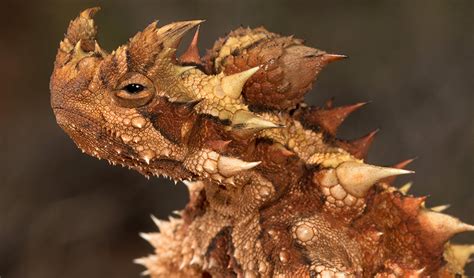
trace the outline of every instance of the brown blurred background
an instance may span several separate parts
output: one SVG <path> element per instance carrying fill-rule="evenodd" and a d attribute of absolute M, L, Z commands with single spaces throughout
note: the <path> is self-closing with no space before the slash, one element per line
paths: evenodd
<path fill-rule="evenodd" d="M 382 129 L 370 153 L 369 162 L 386 165 L 416 156 L 420 157 L 410 167 L 418 172 L 415 176 L 398 180 L 400 184 L 410 179 L 415 182 L 412 192 L 419 195 L 430 195 L 428 206 L 448 203 L 452 205 L 448 212 L 474 224 L 474 77 L 474 1 L 359 1 L 349 4 L 337 1 L 238 1 L 234 0 L 172 1 L 10 1 L 1 2 L 0 73 L 1 87 L 0 118 L 0 274 L 1 278 L 106 277 L 137 277 L 142 268 L 132 263 L 132 259 L 152 252 L 151 248 L 137 236 L 139 232 L 156 230 L 149 217 L 150 213 L 164 219 L 173 210 L 183 208 L 187 198 L 185 187 L 155 178 L 148 180 L 138 174 L 83 155 L 57 125 L 49 105 L 49 79 L 56 50 L 70 20 L 85 8 L 100 5 L 103 9 L 97 16 L 101 45 L 110 51 L 157 18 L 163 23 L 189 19 L 207 19 L 201 27 L 201 50 L 211 46 L 215 39 L 239 25 L 266 26 L 269 30 L 306 39 L 308 45 L 351 56 L 349 60 L 332 64 L 322 73 L 307 101 L 320 104 L 331 96 L 336 97 L 336 105 L 371 100 L 372 104 L 352 116 L 342 128 L 340 136 L 344 138 L 358 137 L 377 127 Z M 474 234 L 457 236 L 456 241 L 474 243 Z"/>

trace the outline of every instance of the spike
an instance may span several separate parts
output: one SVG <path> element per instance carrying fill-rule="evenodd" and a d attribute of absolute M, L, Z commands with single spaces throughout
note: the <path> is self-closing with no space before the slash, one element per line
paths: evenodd
<path fill-rule="evenodd" d="M 103 58 L 104 57 L 107 55 L 106 51 L 101 48 L 97 41 L 95 41 L 94 48 L 94 53 L 100 54 Z"/>
<path fill-rule="evenodd" d="M 238 110 L 235 114 L 232 119 L 232 125 L 237 128 L 254 129 L 260 130 L 263 129 L 274 128 L 278 128 L 282 126 L 271 122 L 259 117 L 248 111 L 242 110 Z"/>
<path fill-rule="evenodd" d="M 336 141 L 337 145 L 342 148 L 344 149 L 359 159 L 363 159 L 367 156 L 368 152 L 369 149 L 375 137 L 375 136 L 379 131 L 379 129 L 377 129 L 360 138 L 350 142 L 346 141 Z"/>
<path fill-rule="evenodd" d="M 474 245 L 464 245 L 448 244 L 444 253 L 445 258 L 450 264 L 451 265 L 455 267 L 458 272 L 462 271 L 466 264 L 470 262 L 470 258 L 474 253 Z"/>
<path fill-rule="evenodd" d="M 139 236 L 149 242 L 151 241 L 151 235 L 146 233 L 139 233 Z"/>
<path fill-rule="evenodd" d="M 150 276 L 151 274 L 150 270 L 144 270 L 146 271 L 142 271 L 140 275 L 143 276 Z"/>
<path fill-rule="evenodd" d="M 324 107 L 327 109 L 329 109 L 333 108 L 335 98 L 333 97 L 330 98 L 325 101 Z"/>
<path fill-rule="evenodd" d="M 174 210 L 171 212 L 177 216 L 181 217 L 183 213 L 183 211 L 181 210 Z"/>
<path fill-rule="evenodd" d="M 161 220 L 157 218 L 153 215 L 151 215 L 151 218 L 152 220 L 158 228 L 160 232 L 164 232 L 162 231 L 165 229 L 166 221 L 162 220 Z"/>
<path fill-rule="evenodd" d="M 147 257 L 143 257 L 141 258 L 137 258 L 133 260 L 133 263 L 141 265 L 144 265 L 145 266 L 148 260 L 148 258 Z"/>
<path fill-rule="evenodd" d="M 409 174 L 414 172 L 406 170 L 382 167 L 351 161 L 347 161 L 339 165 L 336 169 L 336 174 L 339 181 L 346 191 L 357 197 L 364 197 L 372 186 L 381 179 L 391 176 L 396 175 Z"/>
<path fill-rule="evenodd" d="M 474 231 L 474 226 L 462 222 L 458 219 L 449 215 L 438 212 L 433 211 L 426 209 L 422 209 L 418 215 L 418 220 L 420 225 L 427 234 L 429 242 L 435 245 L 442 245 L 453 236 L 456 234 L 469 231 Z"/>
<path fill-rule="evenodd" d="M 227 150 L 228 145 L 233 141 L 231 140 L 210 140 L 212 141 L 207 141 L 205 144 L 205 146 L 219 153 L 222 153 L 226 151 L 224 150 Z"/>
<path fill-rule="evenodd" d="M 175 70 L 177 74 L 178 75 L 184 74 L 183 73 L 196 68 L 195 66 L 174 66 Z"/>
<path fill-rule="evenodd" d="M 326 63 L 326 64 L 337 61 L 344 59 L 347 59 L 348 57 L 347 55 L 335 54 L 326 53 L 322 55 L 322 61 Z"/>
<path fill-rule="evenodd" d="M 202 265 L 202 261 L 201 257 L 197 255 L 193 255 L 193 256 L 190 262 L 188 263 L 191 265 L 200 265 L 198 266 Z"/>
<path fill-rule="evenodd" d="M 209 269 L 218 267 L 219 265 L 216 259 L 212 257 L 209 259 L 209 263 L 208 267 Z"/>
<path fill-rule="evenodd" d="M 418 197 L 406 196 L 408 197 L 400 198 L 401 203 L 400 204 L 401 209 L 408 215 L 418 215 L 419 211 L 424 208 L 424 204 L 427 198 L 427 196 Z"/>
<path fill-rule="evenodd" d="M 413 184 L 412 182 L 409 182 L 400 187 L 399 191 L 406 195 L 409 191 Z"/>
<path fill-rule="evenodd" d="M 199 54 L 199 50 L 197 45 L 198 43 L 199 32 L 200 26 L 198 26 L 195 33 L 193 38 L 189 46 L 185 52 L 181 55 L 179 59 L 181 63 L 201 64 L 201 59 Z"/>
<path fill-rule="evenodd" d="M 352 105 L 342 106 L 334 108 L 328 109 L 311 109 L 309 115 L 304 118 L 312 124 L 319 126 L 331 135 L 335 137 L 337 130 L 342 123 L 350 114 L 358 109 L 363 106 L 367 104 L 367 102 L 361 102 Z"/>
<path fill-rule="evenodd" d="M 390 167 L 393 167 L 391 168 L 403 169 L 409 164 L 415 160 L 417 158 L 411 158 L 413 159 L 408 159 L 400 162 Z M 389 177 L 382 180 L 380 181 L 386 183 L 391 184 L 395 181 L 396 177 L 397 176 L 391 176 L 393 177 Z"/>
<path fill-rule="evenodd" d="M 203 20 L 195 20 L 191 21 L 185 21 L 173 23 L 166 25 L 162 27 L 157 30 L 157 34 L 165 47 L 172 48 L 176 49 L 185 33 L 194 27 L 205 21 Z"/>
<path fill-rule="evenodd" d="M 219 159 L 217 164 L 219 173 L 226 177 L 230 177 L 235 175 L 241 171 L 246 170 L 248 170 L 255 167 L 261 163 L 261 161 L 251 162 L 246 162 L 236 158 L 221 156 Z"/>
<path fill-rule="evenodd" d="M 441 205 L 430 208 L 430 210 L 437 212 L 442 212 L 449 208 L 450 206 L 450 204 L 444 204 L 446 205 Z"/>
<path fill-rule="evenodd" d="M 232 98 L 237 99 L 241 96 L 242 90 L 244 85 L 248 79 L 261 68 L 257 66 L 241 72 L 227 76 L 224 76 L 221 81 L 221 86 L 224 94 Z"/>

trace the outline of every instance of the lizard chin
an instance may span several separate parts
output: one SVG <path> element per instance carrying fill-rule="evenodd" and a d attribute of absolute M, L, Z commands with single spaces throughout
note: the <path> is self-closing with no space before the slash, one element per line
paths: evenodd
<path fill-rule="evenodd" d="M 98 150 L 99 148 L 99 143 L 97 140 L 99 134 L 104 133 L 103 132 L 99 125 L 91 118 L 75 111 L 71 111 L 63 107 L 53 107 L 54 114 L 59 125 L 69 136 L 82 151 L 94 156 L 99 156 Z M 110 156 L 103 151 L 101 151 L 101 157 L 106 158 Z"/>

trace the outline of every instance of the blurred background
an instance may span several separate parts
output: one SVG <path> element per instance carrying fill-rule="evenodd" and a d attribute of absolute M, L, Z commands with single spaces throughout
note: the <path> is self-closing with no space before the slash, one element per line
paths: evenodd
<path fill-rule="evenodd" d="M 104 277 L 137 277 L 143 269 L 131 260 L 153 251 L 139 236 L 139 232 L 156 231 L 149 214 L 164 218 L 173 210 L 184 208 L 188 196 L 183 184 L 174 185 L 165 180 L 155 178 L 148 180 L 138 174 L 83 155 L 56 124 L 49 103 L 49 79 L 57 47 L 70 21 L 84 8 L 100 5 L 103 9 L 97 16 L 100 43 L 106 50 L 112 50 L 157 18 L 162 24 L 178 20 L 207 19 L 202 25 L 200 46 L 202 54 L 220 36 L 241 25 L 254 27 L 263 25 L 271 31 L 306 39 L 308 45 L 332 52 L 350 55 L 350 59 L 329 65 L 322 73 L 308 99 L 310 103 L 321 104 L 330 97 L 335 97 L 337 105 L 369 100 L 373 102 L 350 117 L 341 129 L 340 138 L 356 138 L 376 128 L 382 128 L 371 150 L 368 161 L 375 164 L 390 165 L 408 158 L 419 157 L 410 167 L 417 175 L 397 180 L 401 184 L 409 179 L 414 181 L 412 192 L 418 195 L 429 195 L 428 206 L 451 204 L 447 212 L 470 223 L 474 222 L 474 1 L 359 1 L 348 4 L 344 1 L 234 1 L 230 0 L 176 1 L 66 1 L 62 0 L 24 1 L 3 0 L 1 5 L 0 68 L 1 91 L 0 118 L 0 272 L 1 278 Z M 456 236 L 456 241 L 474 243 L 474 234 Z M 191 31 L 184 42 L 184 48 L 192 35 Z M 468 273 L 474 274 L 472 265 Z"/>

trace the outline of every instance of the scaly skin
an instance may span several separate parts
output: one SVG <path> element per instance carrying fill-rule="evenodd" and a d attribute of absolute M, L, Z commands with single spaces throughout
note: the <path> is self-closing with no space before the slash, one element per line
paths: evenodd
<path fill-rule="evenodd" d="M 449 244 L 452 235 L 474 229 L 454 218 L 424 206 L 424 197 L 414 197 L 390 185 L 394 176 L 412 172 L 402 169 L 409 161 L 387 168 L 365 164 L 364 159 L 375 132 L 353 142 L 342 141 L 335 137 L 338 127 L 348 115 L 365 103 L 336 107 L 329 103 L 322 107 L 308 107 L 303 101 L 304 94 L 310 89 L 320 70 L 328 63 L 345 57 L 304 46 L 301 40 L 272 33 L 263 28 L 247 29 L 239 28 L 217 42 L 204 58 L 198 57 L 197 34 L 183 56 L 176 58 L 175 52 L 183 35 L 202 21 L 190 21 L 173 23 L 159 28 L 155 22 L 110 54 L 101 49 L 96 40 L 97 29 L 92 18 L 98 8 L 84 10 L 72 23 L 59 47 L 51 82 L 51 103 L 58 123 L 82 150 L 91 155 L 134 169 L 147 176 L 162 175 L 185 182 L 190 192 L 190 201 L 179 217 L 166 221 L 154 219 L 161 232 L 141 235 L 155 247 L 155 254 L 135 261 L 148 268 L 145 273 L 153 277 L 233 276 L 246 277 L 451 277 L 461 273 L 474 247 Z"/>

